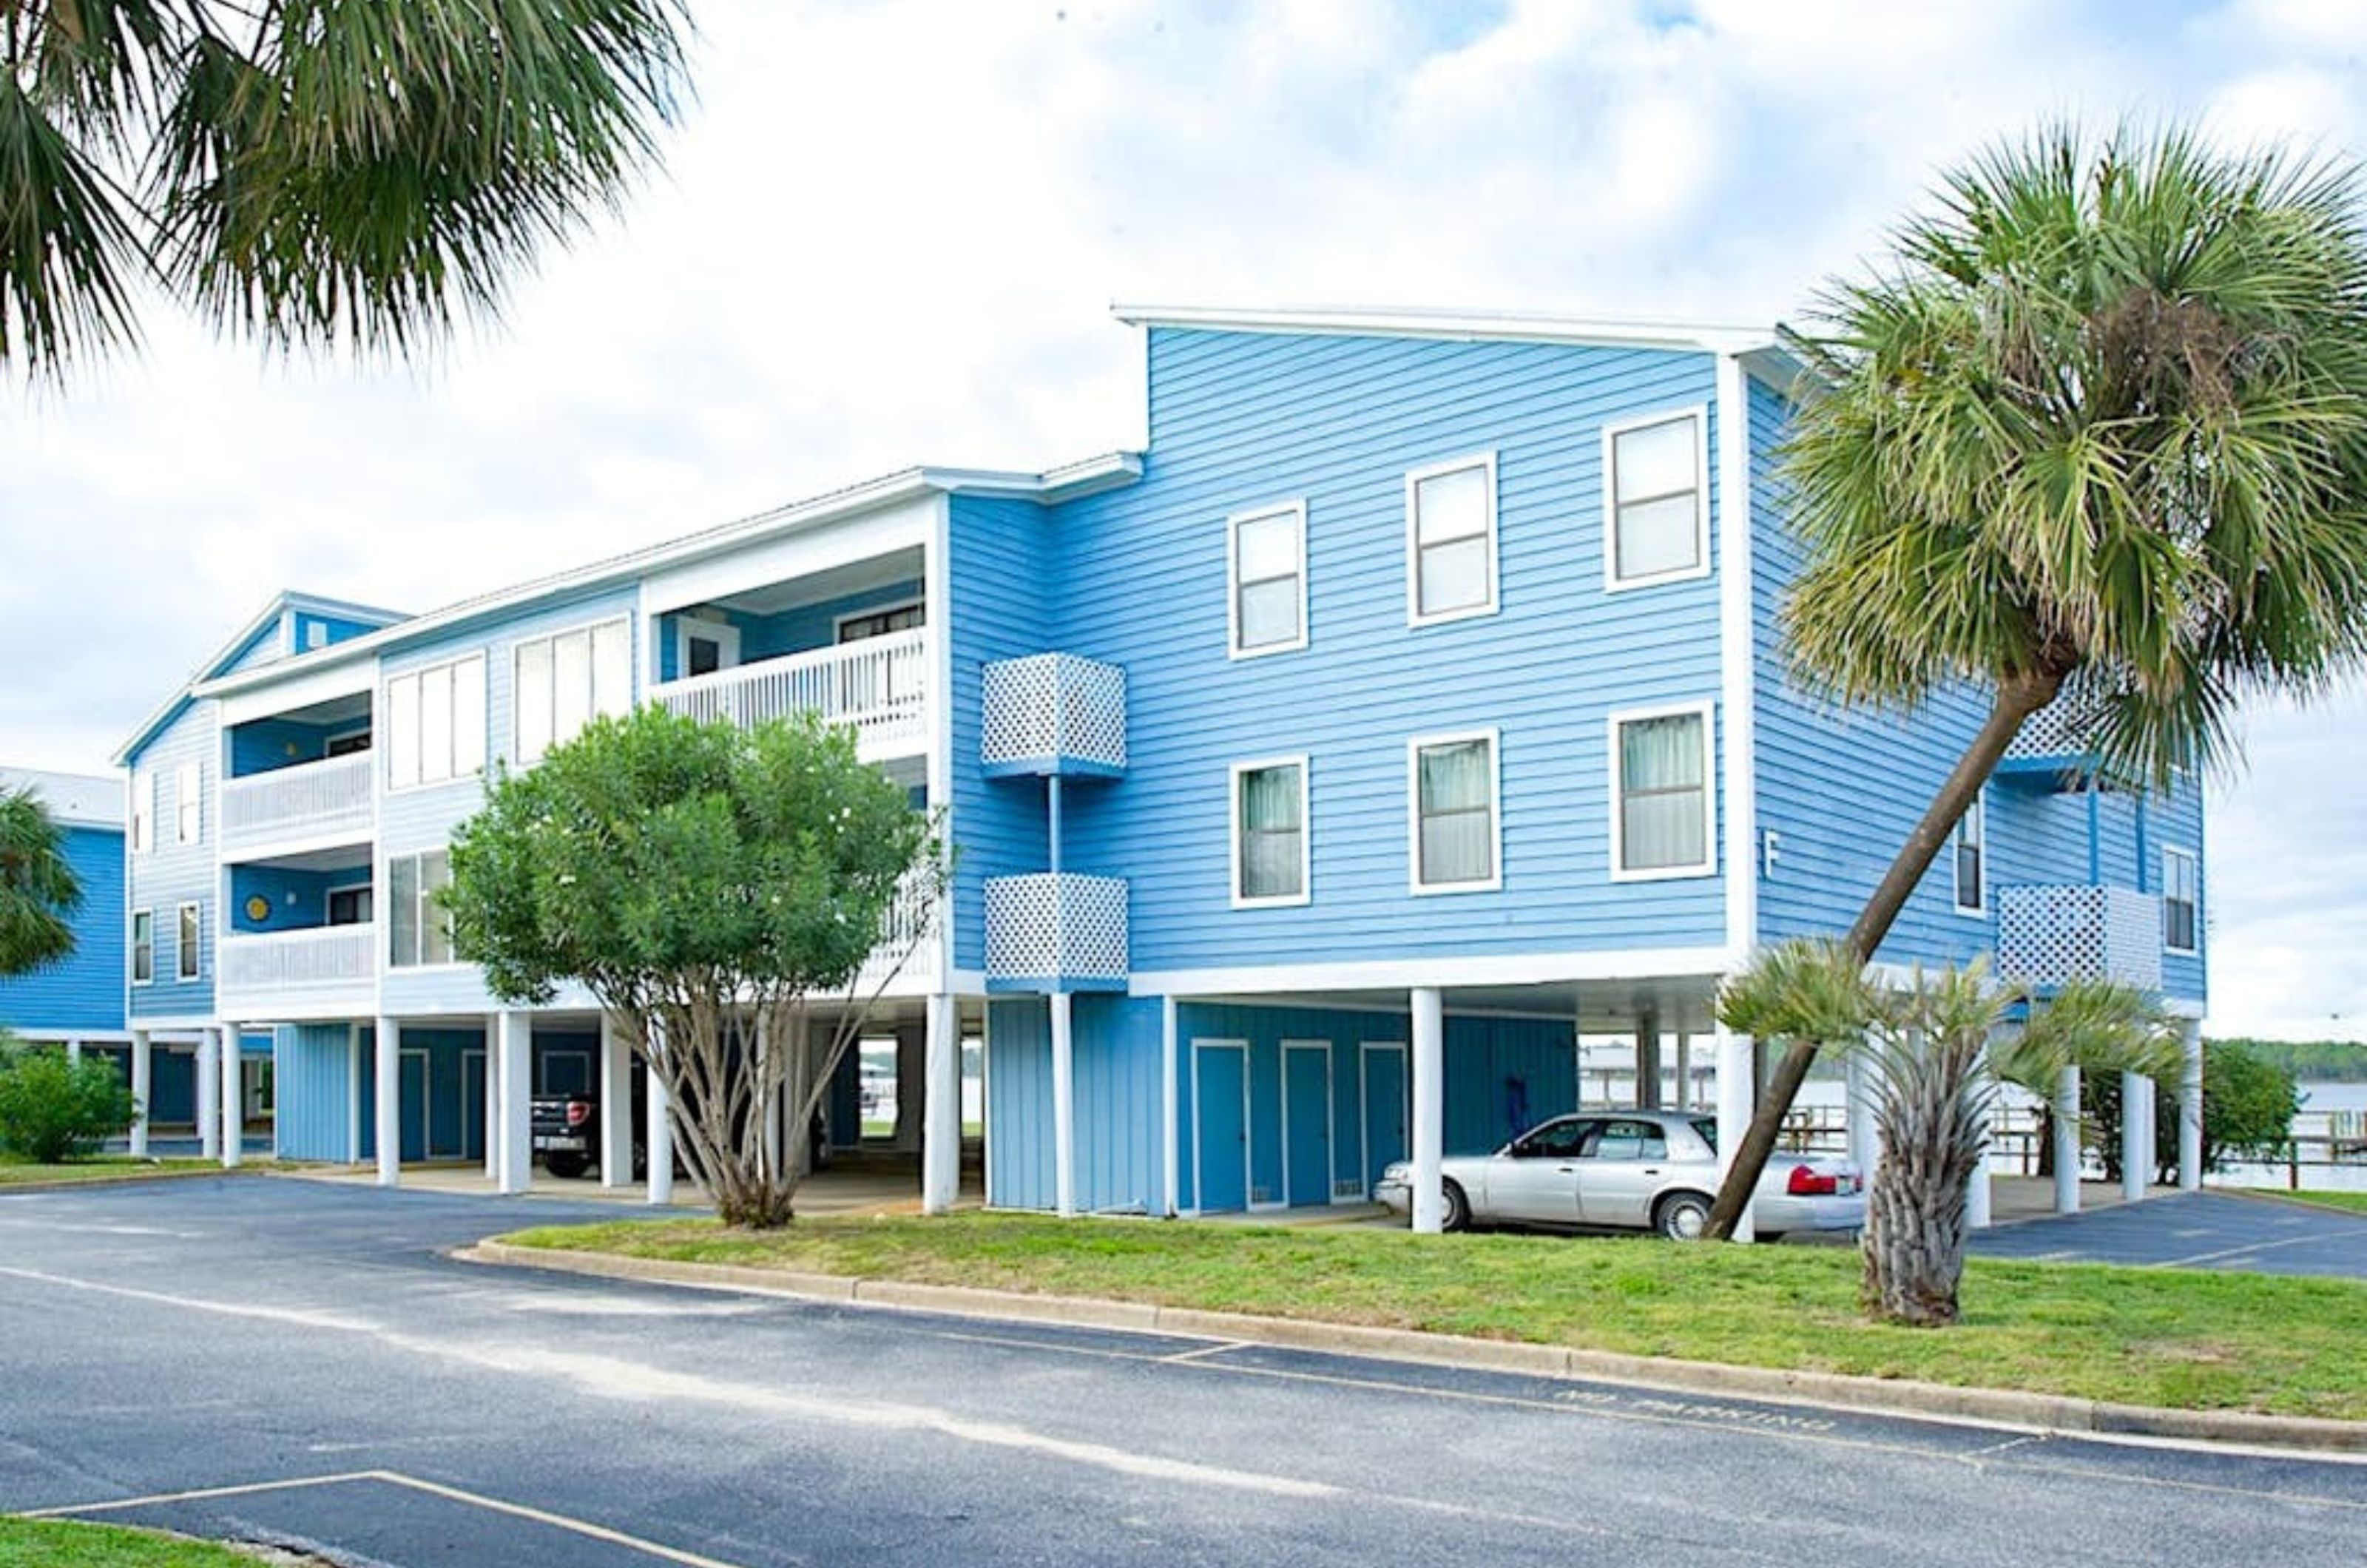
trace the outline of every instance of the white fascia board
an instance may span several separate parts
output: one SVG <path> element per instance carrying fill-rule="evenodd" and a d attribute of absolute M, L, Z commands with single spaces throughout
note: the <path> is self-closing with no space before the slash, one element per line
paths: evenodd
<path fill-rule="evenodd" d="M 0 767 L 0 794 L 29 789 L 40 801 L 50 816 L 60 824 L 123 830 L 126 821 L 124 782 L 119 775 L 93 775 L 39 770 Z"/>
<path fill-rule="evenodd" d="M 1724 880 L 1727 942 L 1734 964 L 1743 964 L 1757 944 L 1760 931 L 1756 741 L 1757 650 L 1753 575 L 1753 529 L 1748 393 L 1740 355 L 1721 356 L 1716 374 L 1718 485 L 1715 538 L 1718 579 L 1721 698 L 1723 711 Z"/>
<path fill-rule="evenodd" d="M 341 697 L 369 694 L 375 685 L 376 660 L 345 660 L 328 666 L 284 670 L 277 680 L 246 685 L 218 699 L 218 724 L 223 728 Z M 211 694 L 210 688 L 199 694 Z"/>
<path fill-rule="evenodd" d="M 1409 958 L 1322 964 L 1301 964 L 1165 971 L 1138 971 L 1129 979 L 1129 995 L 1208 995 L 1263 996 L 1331 990 L 1405 989 L 1420 987 L 1501 986 L 1725 975 L 1730 966 L 1730 951 L 1722 945 L 1682 948 L 1611 950 L 1434 958 Z"/>
<path fill-rule="evenodd" d="M 1603 346 L 1640 347 L 1729 355 L 1774 348 L 1777 341 L 1774 328 L 1578 317 L 1538 312 L 1491 312 L 1407 308 L 1178 306 L 1122 302 L 1112 305 L 1114 318 L 1127 324 L 1253 333 L 1373 336 L 1478 341 L 1511 341 Z"/>

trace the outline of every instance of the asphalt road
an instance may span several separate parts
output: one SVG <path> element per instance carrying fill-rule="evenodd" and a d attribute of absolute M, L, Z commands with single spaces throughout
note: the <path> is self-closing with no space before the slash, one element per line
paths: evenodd
<path fill-rule="evenodd" d="M 2367 1279 L 2367 1215 L 2320 1206 L 2204 1191 L 2168 1195 L 2083 1214 L 2039 1219 L 1975 1234 L 1970 1248 L 1979 1256 Z"/>
<path fill-rule="evenodd" d="M 461 1266 L 441 1250 L 525 1222 L 616 1210 L 425 1195 L 253 1177 L 0 1198 L 0 1505 L 326 1547 L 357 1563 L 648 1568 L 649 1563 L 1614 1563 L 1632 1568 L 1758 1564 L 2357 1564 L 2367 1555 L 2367 1465 L 2086 1440 L 1130 1335 L 1024 1327 Z"/>

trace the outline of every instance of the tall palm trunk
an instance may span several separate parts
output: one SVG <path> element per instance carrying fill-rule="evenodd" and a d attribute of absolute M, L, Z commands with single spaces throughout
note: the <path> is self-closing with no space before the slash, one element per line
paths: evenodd
<path fill-rule="evenodd" d="M 2054 701 L 2066 673 L 2050 668 L 1999 681 L 1988 716 L 1874 891 L 1848 935 L 1846 944 L 1861 964 L 1870 964 L 1900 912 L 2029 717 Z M 1761 1089 L 1752 1120 L 1718 1192 L 1705 1234 L 1714 1239 L 1729 1239 L 1770 1159 L 1784 1123 L 1818 1053 L 1815 1042 L 1800 1040 L 1790 1044 L 1769 1082 Z"/>
<path fill-rule="evenodd" d="M 1869 1193 L 1866 1223 L 1862 1236 L 1862 1303 L 1878 1318 L 1914 1326 L 1945 1326 L 1959 1321 L 1959 1288 L 1965 1264 L 1966 1187 L 1981 1157 L 1989 1100 L 1979 1069 L 1980 1035 L 1950 1031 L 1920 1039 L 1910 1034 L 1888 1044 L 1876 1068 L 1888 1078 L 1876 1118 L 1885 1150 Z"/>

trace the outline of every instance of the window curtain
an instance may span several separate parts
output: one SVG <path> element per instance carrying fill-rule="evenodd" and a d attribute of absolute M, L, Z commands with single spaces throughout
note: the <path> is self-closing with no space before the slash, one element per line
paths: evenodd
<path fill-rule="evenodd" d="M 1484 739 L 1422 749 L 1419 755 L 1421 879 L 1426 886 L 1488 880 L 1493 874 L 1492 784 L 1489 744 Z"/>
<path fill-rule="evenodd" d="M 1702 721 L 1696 714 L 1628 722 L 1621 727 L 1623 857 L 1625 869 L 1638 870 L 1699 865 L 1707 860 Z"/>
<path fill-rule="evenodd" d="M 1295 897 L 1301 894 L 1302 834 L 1300 771 L 1294 766 L 1257 770 L 1241 775 L 1241 840 L 1240 896 L 1246 898 Z"/>

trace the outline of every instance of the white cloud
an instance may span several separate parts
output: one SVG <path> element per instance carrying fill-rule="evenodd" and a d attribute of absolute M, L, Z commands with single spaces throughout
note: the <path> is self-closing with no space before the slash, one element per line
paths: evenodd
<path fill-rule="evenodd" d="M 1795 313 L 1818 278 L 1856 265 L 1944 163 L 2047 116 L 2206 115 L 2225 133 L 2367 140 L 2361 7 L 2338 0 L 2248 0 L 2189 14 L 2030 0 L 1947 0 L 1869 13 L 1849 0 L 1516 0 L 1493 9 L 1391 0 L 1297 0 L 1276 6 L 703 0 L 698 103 L 669 150 L 670 174 L 518 289 L 507 320 L 419 373 L 315 361 L 274 367 L 165 312 L 152 313 L 149 353 L 0 417 L 0 760 L 94 768 L 178 676 L 282 585 L 418 609 L 922 460 L 1036 467 L 1123 444 L 1139 425 L 1137 344 L 1103 314 L 1112 298 L 1433 303 L 1746 320 Z M 2339 787 L 2363 760 L 2343 728 L 2262 721 L 2252 773 L 2219 810 L 2212 871 L 2220 1010 L 2247 1028 L 2367 1011 L 2341 981 L 2366 919 L 2335 856 L 2367 837 Z"/>

